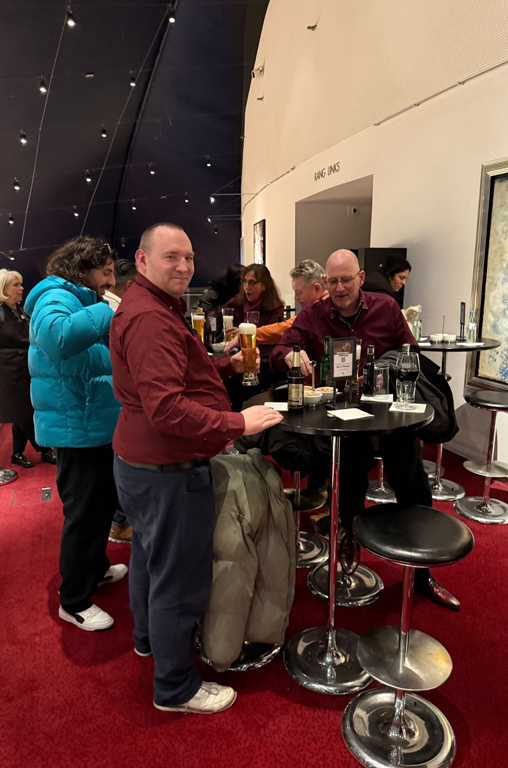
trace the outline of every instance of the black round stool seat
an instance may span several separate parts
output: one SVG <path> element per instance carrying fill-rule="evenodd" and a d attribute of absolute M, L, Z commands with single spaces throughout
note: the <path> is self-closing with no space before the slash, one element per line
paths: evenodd
<path fill-rule="evenodd" d="M 508 393 L 496 391 L 478 391 L 465 395 L 465 401 L 476 407 L 495 410 L 508 410 Z"/>
<path fill-rule="evenodd" d="M 473 548 L 475 538 L 467 526 L 455 518 L 441 511 L 421 505 L 402 510 L 395 504 L 373 506 L 356 517 L 353 523 L 353 533 L 364 548 L 376 556 L 404 565 L 416 567 L 426 567 L 449 564 L 464 558 Z"/>

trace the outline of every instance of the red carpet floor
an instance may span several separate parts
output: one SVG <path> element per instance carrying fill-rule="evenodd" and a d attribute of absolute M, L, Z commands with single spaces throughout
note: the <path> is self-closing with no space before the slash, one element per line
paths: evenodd
<path fill-rule="evenodd" d="M 33 470 L 19 470 L 20 480 L 0 490 L 0 587 L 1 601 L 0 640 L 0 768 L 62 768 L 67 766 L 106 768 L 266 768 L 352 768 L 357 764 L 343 744 L 340 727 L 341 714 L 350 697 L 326 697 L 301 688 L 286 674 L 281 657 L 263 669 L 241 674 L 220 674 L 203 667 L 203 677 L 235 686 L 240 694 L 233 709 L 213 717 L 160 713 L 152 707 L 152 659 L 140 659 L 133 652 L 127 581 L 103 588 L 95 600 L 116 618 L 116 625 L 106 633 L 86 633 L 58 620 L 58 556 L 62 509 L 55 487 L 55 468 L 41 463 L 29 448 L 26 453 L 37 462 Z M 497 768 L 508 765 L 507 709 L 508 629 L 506 602 L 506 554 L 508 547 L 508 527 L 492 527 L 471 523 L 477 546 L 466 561 L 440 571 L 440 580 L 462 600 L 461 613 L 448 612 L 416 596 L 412 625 L 433 635 L 447 647 L 454 661 L 453 674 L 441 688 L 426 694 L 450 719 L 458 741 L 456 768 Z M 337 624 L 361 634 L 380 624 L 398 623 L 400 570 L 367 556 L 363 559 L 379 573 L 387 586 L 379 602 L 361 609 L 337 609 Z M 306 572 L 299 572 L 288 637 L 303 629 L 326 624 L 327 604 L 310 594 L 306 586 Z M 479 493 L 482 482 L 464 471 L 459 457 L 445 453 L 446 474 L 464 484 L 468 493 Z M 5 426 L 0 433 L 0 466 L 9 467 L 10 429 Z M 109 545 L 111 562 L 129 562 L 129 548 L 124 545 Z M 40 488 L 53 487 L 53 501 L 42 503 Z M 496 490 L 494 495 L 508 502 L 508 491 Z M 450 513 L 450 503 L 441 506 Z"/>

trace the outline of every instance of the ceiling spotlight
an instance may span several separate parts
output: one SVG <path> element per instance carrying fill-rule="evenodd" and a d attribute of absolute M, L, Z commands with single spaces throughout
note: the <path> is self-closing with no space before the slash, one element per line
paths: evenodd
<path fill-rule="evenodd" d="M 131 207 L 133 211 L 136 211 L 137 209 L 137 205 L 135 200 L 133 198 L 132 202 Z"/>
<path fill-rule="evenodd" d="M 172 24 L 175 23 L 176 20 L 175 11 L 174 9 L 171 9 L 169 13 L 168 20 L 168 22 Z"/>
<path fill-rule="evenodd" d="M 101 137 L 103 138 L 107 138 L 107 132 L 105 127 L 103 126 L 101 129 Z"/>
<path fill-rule="evenodd" d="M 15 259 L 15 257 L 11 255 L 8 255 L 8 259 L 12 261 L 16 260 Z"/>
<path fill-rule="evenodd" d="M 79 217 L 79 213 L 77 207 L 78 206 L 74 206 L 73 209 L 73 215 L 76 219 L 77 218 Z"/>
<path fill-rule="evenodd" d="M 212 219 L 209 217 L 207 217 L 207 222 L 211 224 L 212 223 Z"/>
<path fill-rule="evenodd" d="M 184 201 L 185 203 L 189 203 L 189 200 L 187 192 L 185 193 L 185 197 Z"/>
<path fill-rule="evenodd" d="M 134 75 L 131 71 L 130 80 L 130 85 L 131 87 L 135 87 L 136 85 L 136 80 Z"/>
<path fill-rule="evenodd" d="M 17 192 L 21 191 L 20 190 L 20 185 L 19 181 L 15 176 L 14 181 L 14 185 L 13 183 L 14 189 Z"/>
<path fill-rule="evenodd" d="M 218 226 L 216 225 L 214 229 L 214 234 L 217 235 L 218 235 Z"/>
<path fill-rule="evenodd" d="M 155 170 L 153 164 L 154 163 L 149 163 L 149 171 L 150 175 L 155 175 Z"/>
<path fill-rule="evenodd" d="M 209 155 L 208 157 L 207 155 L 206 162 L 206 166 L 207 168 L 211 168 L 212 166 L 211 160 Z"/>
<path fill-rule="evenodd" d="M 40 92 L 42 93 L 46 93 L 47 91 L 47 86 L 44 77 L 41 77 L 39 87 Z"/>
<path fill-rule="evenodd" d="M 121 237 L 120 240 L 121 246 L 124 248 L 126 246 L 127 238 L 125 237 Z"/>
<path fill-rule="evenodd" d="M 14 219 L 12 215 L 13 214 L 9 214 L 8 222 L 10 226 L 14 225 Z"/>
<path fill-rule="evenodd" d="M 69 8 L 67 11 L 67 15 L 66 22 L 69 27 L 74 27 L 76 24 L 73 11 Z"/>
<path fill-rule="evenodd" d="M 89 170 L 88 169 L 85 173 L 85 180 L 87 183 L 91 183 L 92 182 L 92 178 Z"/>
<path fill-rule="evenodd" d="M 23 145 L 27 144 L 27 139 L 26 132 L 23 130 L 21 130 L 20 133 L 20 141 Z"/>
<path fill-rule="evenodd" d="M 211 204 L 215 203 L 215 198 L 214 196 L 210 196 L 210 202 Z"/>

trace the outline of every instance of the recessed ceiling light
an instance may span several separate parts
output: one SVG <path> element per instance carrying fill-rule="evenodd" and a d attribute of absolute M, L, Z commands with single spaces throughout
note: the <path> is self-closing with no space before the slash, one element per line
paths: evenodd
<path fill-rule="evenodd" d="M 14 184 L 13 185 L 16 192 L 20 191 L 20 185 L 19 181 L 15 176 L 14 180 Z"/>
<path fill-rule="evenodd" d="M 131 72 L 130 79 L 130 85 L 131 87 L 135 87 L 136 85 L 136 81 L 135 77 Z"/>
<path fill-rule="evenodd" d="M 189 203 L 189 199 L 186 191 L 184 201 L 185 203 Z"/>
<path fill-rule="evenodd" d="M 133 198 L 131 205 L 132 210 L 135 211 L 137 210 L 137 205 L 135 200 Z"/>
<path fill-rule="evenodd" d="M 214 196 L 210 196 L 210 202 L 211 204 L 215 203 L 215 198 Z"/>
<path fill-rule="evenodd" d="M 212 223 L 212 219 L 209 217 L 207 217 L 207 222 L 211 224 Z"/>
<path fill-rule="evenodd" d="M 20 141 L 23 145 L 27 144 L 27 138 L 26 134 L 24 130 L 21 130 L 20 133 Z"/>
<path fill-rule="evenodd" d="M 214 234 L 217 235 L 218 235 L 218 226 L 216 225 L 214 229 Z"/>
<path fill-rule="evenodd" d="M 10 226 L 14 225 L 14 219 L 12 215 L 10 213 L 9 215 L 8 222 Z"/>
<path fill-rule="evenodd" d="M 207 156 L 206 161 L 206 166 L 207 168 L 211 168 L 212 166 L 212 164 L 210 156 Z"/>
<path fill-rule="evenodd" d="M 170 10 L 168 18 L 169 23 L 175 23 L 176 19 L 175 12 L 173 8 L 172 10 Z"/>
<path fill-rule="evenodd" d="M 155 170 L 153 164 L 154 163 L 149 163 L 149 171 L 150 175 L 155 175 Z"/>
<path fill-rule="evenodd" d="M 77 208 L 75 205 L 73 208 L 73 215 L 76 219 L 77 218 L 79 217 L 79 213 Z"/>
<path fill-rule="evenodd" d="M 67 15 L 66 22 L 69 27 L 73 27 L 77 24 L 76 23 L 73 11 L 70 9 L 67 10 Z"/>
<path fill-rule="evenodd" d="M 85 173 L 85 180 L 87 183 L 91 183 L 92 179 L 90 172 L 87 170 Z"/>
<path fill-rule="evenodd" d="M 102 138 L 106 138 L 107 136 L 107 132 L 105 127 L 103 126 L 101 129 L 101 134 Z"/>
<path fill-rule="evenodd" d="M 39 88 L 40 92 L 42 93 L 46 93 L 47 91 L 47 86 L 44 77 L 42 77 L 40 81 Z"/>

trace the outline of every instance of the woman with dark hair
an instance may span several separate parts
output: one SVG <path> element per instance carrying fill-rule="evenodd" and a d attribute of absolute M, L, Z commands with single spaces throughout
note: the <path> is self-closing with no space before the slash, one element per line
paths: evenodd
<path fill-rule="evenodd" d="M 235 326 L 238 327 L 240 323 L 245 321 L 246 313 L 250 311 L 259 311 L 260 315 L 259 326 L 262 326 L 282 321 L 284 313 L 284 305 L 269 270 L 265 265 L 252 264 L 243 268 L 240 291 L 235 297 L 222 306 L 224 308 L 233 307 L 235 311 Z"/>
<path fill-rule="evenodd" d="M 367 292 L 382 293 L 389 295 L 396 300 L 399 305 L 402 305 L 400 290 L 405 286 L 411 270 L 411 264 L 401 255 L 392 254 L 387 257 L 385 265 L 377 271 L 371 273 L 367 276 L 363 285 L 363 290 Z"/>

